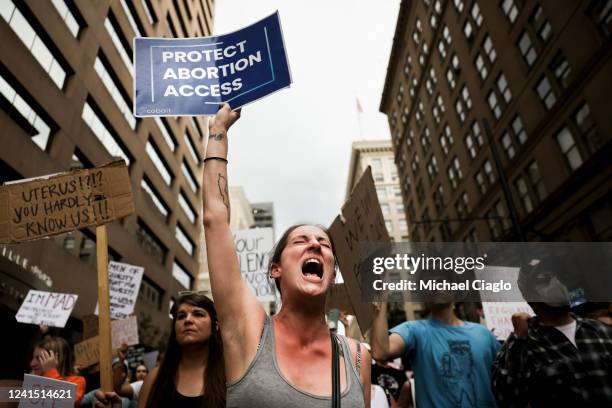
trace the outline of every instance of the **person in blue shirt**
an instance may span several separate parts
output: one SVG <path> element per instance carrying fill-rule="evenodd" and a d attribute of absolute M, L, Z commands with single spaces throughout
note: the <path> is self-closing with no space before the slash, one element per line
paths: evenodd
<path fill-rule="evenodd" d="M 427 305 L 431 310 L 431 315 L 428 319 L 404 322 L 388 331 L 386 302 L 374 304 L 374 320 L 372 330 L 372 357 L 376 360 L 386 361 L 405 355 L 410 361 L 414 371 L 416 404 L 420 408 L 450 408 L 497 407 L 491 388 L 492 365 L 500 346 L 495 337 L 482 325 L 460 320 L 455 314 L 453 303 L 431 303 Z"/>

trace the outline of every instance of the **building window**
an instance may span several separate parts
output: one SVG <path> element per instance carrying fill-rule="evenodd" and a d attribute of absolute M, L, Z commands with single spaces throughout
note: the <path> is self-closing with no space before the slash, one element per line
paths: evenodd
<path fill-rule="evenodd" d="M 508 159 L 512 159 L 515 155 L 516 152 L 510 135 L 506 132 L 503 136 L 501 140 L 502 141 L 502 145 L 505 151 L 508 158 Z"/>
<path fill-rule="evenodd" d="M 455 204 L 455 208 L 458 216 L 459 218 L 463 218 L 467 216 L 471 211 L 469 200 L 468 193 L 464 191 L 461 195 L 459 199 Z"/>
<path fill-rule="evenodd" d="M 462 13 L 464 9 L 464 0 L 453 0 L 454 5 L 458 13 Z"/>
<path fill-rule="evenodd" d="M 556 80 L 558 85 L 563 89 L 567 88 L 569 83 L 569 79 L 571 72 L 571 68 L 568 61 L 565 58 L 561 52 L 560 52 L 555 55 L 549 66 L 550 71 L 552 72 Z"/>
<path fill-rule="evenodd" d="M 519 198 L 522 203 L 524 211 L 528 214 L 533 210 L 533 204 L 528 189 L 527 184 L 522 176 L 519 176 L 515 181 L 515 187 L 518 193 Z"/>
<path fill-rule="evenodd" d="M 496 120 L 500 118 L 502 114 L 502 110 L 499 104 L 496 94 L 494 90 L 490 90 L 487 100 L 490 108 Z"/>
<path fill-rule="evenodd" d="M 403 99 L 404 89 L 403 84 L 400 84 L 399 87 L 398 92 L 396 98 L 398 104 L 400 104 L 401 103 Z"/>
<path fill-rule="evenodd" d="M 384 177 L 383 173 L 377 173 L 379 172 L 375 173 L 374 172 L 373 177 L 375 182 L 382 182 L 384 181 Z"/>
<path fill-rule="evenodd" d="M 51 132 L 51 127 L 31 106 L 26 100 L 32 100 L 28 95 L 20 95 L 5 79 L 0 72 L 0 102 L 7 115 L 11 117 L 31 138 L 31 139 L 41 150 L 46 151 L 49 143 Z"/>
<path fill-rule="evenodd" d="M 133 31 L 135 36 L 143 36 L 144 30 L 137 16 L 137 14 L 132 1 L 127 2 L 126 0 L 120 0 L 121 5 Z"/>
<path fill-rule="evenodd" d="M 527 168 L 529 180 L 531 185 L 537 196 L 539 201 L 542 201 L 547 196 L 547 192 L 540 174 L 539 168 L 536 162 L 532 161 Z"/>
<path fill-rule="evenodd" d="M 123 88 L 117 85 L 118 80 L 110 73 L 115 71 L 113 71 L 104 55 L 100 52 L 95 61 L 94 66 L 95 71 L 114 101 L 116 105 L 128 123 L 131 129 L 135 131 L 136 125 L 136 120 L 132 113 L 132 104 L 127 95 L 123 92 Z"/>
<path fill-rule="evenodd" d="M 530 68 L 538 57 L 537 53 L 532 41 L 527 31 L 523 31 L 523 32 L 519 39 L 518 46 L 521 53 L 525 61 Z"/>
<path fill-rule="evenodd" d="M 154 9 L 150 1 L 151 0 L 141 0 L 141 2 L 149 23 L 151 26 L 155 24 L 158 20 L 155 13 Z M 205 35 L 205 32 L 201 34 Z"/>
<path fill-rule="evenodd" d="M 459 161 L 457 157 L 454 157 L 450 167 L 448 168 L 447 172 L 449 180 L 450 183 L 452 188 L 454 189 L 458 186 L 458 182 L 463 176 L 461 170 Z"/>
<path fill-rule="evenodd" d="M 404 73 L 407 78 L 409 76 L 412 69 L 412 59 L 410 55 L 407 55 L 405 60 L 404 67 Z"/>
<path fill-rule="evenodd" d="M 63 89 L 67 75 L 66 69 L 64 68 L 65 64 L 61 64 L 53 55 L 61 55 L 61 53 L 52 51 L 56 48 L 46 43 L 39 37 L 37 27 L 33 27 L 29 21 L 24 16 L 15 6 L 12 0 L 2 0 L 2 6 L 0 6 L 0 13 L 9 26 L 23 43 L 43 69 L 49 76 L 54 83 L 60 90 Z"/>
<path fill-rule="evenodd" d="M 181 285 L 187 289 L 192 289 L 192 277 L 187 272 L 184 267 L 183 267 L 178 263 L 174 260 L 172 270 L 172 275 Z"/>
<path fill-rule="evenodd" d="M 447 54 L 447 49 L 451 46 L 452 42 L 452 38 L 450 32 L 450 31 L 447 25 L 444 25 L 443 29 L 442 30 L 442 37 L 439 42 L 438 45 L 438 49 L 440 57 L 442 61 L 444 60 Z"/>
<path fill-rule="evenodd" d="M 573 135 L 567 127 L 565 127 L 557 133 L 556 138 L 558 144 L 564 156 L 567 163 L 572 170 L 575 170 L 583 164 L 583 160 L 574 139 Z"/>
<path fill-rule="evenodd" d="M 439 124 L 441 120 L 442 116 L 446 111 L 444 106 L 443 99 L 439 94 L 436 99 L 436 103 L 432 110 L 436 124 Z"/>
<path fill-rule="evenodd" d="M 185 132 L 184 137 L 185 143 L 187 147 L 187 149 L 190 153 L 195 163 L 199 165 L 200 159 L 197 153 L 192 141 L 187 132 Z"/>
<path fill-rule="evenodd" d="M 402 203 L 397 203 L 396 206 L 395 210 L 398 217 L 400 217 L 400 218 L 405 216 L 404 213 L 404 208 Z"/>
<path fill-rule="evenodd" d="M 557 100 L 556 96 L 553 90 L 547 77 L 543 75 L 536 87 L 536 91 L 540 99 L 545 106 L 548 110 L 552 108 Z"/>
<path fill-rule="evenodd" d="M 438 173 L 438 165 L 437 160 L 435 154 L 433 154 L 427 166 L 427 170 L 429 177 L 430 181 L 434 181 L 433 180 Z"/>
<path fill-rule="evenodd" d="M 446 125 L 443 130 L 442 134 L 440 136 L 440 145 L 445 156 L 449 154 L 450 148 L 454 142 L 451 129 L 449 125 Z"/>
<path fill-rule="evenodd" d="M 411 167 L 416 177 L 416 174 L 419 168 L 420 162 L 418 154 L 415 152 L 413 155 L 411 165 Z"/>
<path fill-rule="evenodd" d="M 382 214 L 386 216 L 390 214 L 390 208 L 388 204 L 382 204 L 380 205 Z"/>
<path fill-rule="evenodd" d="M 545 42 L 549 39 L 552 31 L 552 27 L 548 21 L 544 16 L 542 7 L 538 4 L 534 12 L 531 17 L 529 22 L 533 28 L 535 32 L 537 32 L 540 39 Z"/>
<path fill-rule="evenodd" d="M 409 129 L 407 133 L 406 131 L 406 143 L 408 147 L 411 147 L 414 143 L 415 138 L 414 133 L 412 129 Z"/>
<path fill-rule="evenodd" d="M 496 180 L 495 174 L 493 170 L 493 168 L 489 160 L 486 160 L 483 166 L 484 172 L 488 180 L 491 185 L 495 183 L 495 178 Z"/>
<path fill-rule="evenodd" d="M 421 147 L 425 155 L 428 151 L 432 141 L 431 134 L 429 128 L 425 127 L 420 139 Z"/>
<path fill-rule="evenodd" d="M 121 32 L 114 16 L 110 11 L 104 23 L 105 28 L 122 60 L 128 69 L 130 75 L 132 75 L 133 67 L 131 57 L 132 53 L 130 48 L 127 42 L 124 37 L 120 34 Z"/>
<path fill-rule="evenodd" d="M 604 37 L 608 37 L 612 31 L 612 0 L 594 0 L 590 5 L 587 11 L 587 13 L 593 22 L 598 28 Z"/>
<path fill-rule="evenodd" d="M 500 238 L 506 229 L 510 228 L 510 223 L 508 218 L 507 218 L 505 209 L 501 201 L 497 201 L 493 207 L 487 212 L 487 222 L 489 227 L 489 231 L 492 238 L 496 240 Z"/>
<path fill-rule="evenodd" d="M 173 177 L 167 165 L 159 153 L 158 149 L 150 139 L 147 144 L 146 149 L 147 154 L 157 170 L 166 184 L 170 186 Z"/>
<path fill-rule="evenodd" d="M 178 241 L 185 250 L 189 255 L 193 256 L 194 252 L 194 245 L 178 222 L 176 228 L 175 232 L 175 236 Z"/>
<path fill-rule="evenodd" d="M 461 91 L 461 94 L 466 110 L 470 110 L 472 107 L 472 102 L 468 89 L 466 85 L 464 85 Z"/>
<path fill-rule="evenodd" d="M 474 35 L 474 31 L 472 25 L 472 24 L 469 20 L 467 20 L 463 27 L 463 31 L 467 41 L 469 44 L 472 40 Z"/>
<path fill-rule="evenodd" d="M 420 19 L 417 18 L 415 24 L 415 28 L 412 35 L 412 38 L 414 42 L 417 46 L 419 45 L 422 33 L 422 25 Z"/>
<path fill-rule="evenodd" d="M 125 149 L 120 144 L 120 140 L 107 124 L 109 123 L 93 103 L 93 101 L 86 101 L 83 107 L 82 118 L 99 140 L 111 156 L 123 158 L 128 166 L 130 165 L 130 159 L 127 154 Z"/>
<path fill-rule="evenodd" d="M 516 139 L 521 145 L 525 143 L 527 139 L 527 135 L 522 123 L 522 122 L 519 116 L 518 115 L 513 119 L 512 124 L 512 130 L 514 133 Z"/>
<path fill-rule="evenodd" d="M 488 75 L 488 70 L 483 58 L 481 54 L 477 54 L 477 56 L 474 62 L 476 68 L 479 73 L 482 80 L 484 81 Z"/>
<path fill-rule="evenodd" d="M 508 83 L 504 74 L 502 73 L 501 72 L 497 79 L 496 83 L 498 92 L 503 96 L 503 99 L 506 104 L 510 103 L 512 96 Z"/>
<path fill-rule="evenodd" d="M 464 109 L 463 105 L 460 99 L 457 99 L 455 103 L 456 112 L 461 123 L 462 123 L 465 121 L 466 117 L 466 113 Z"/>
<path fill-rule="evenodd" d="M 496 60 L 496 52 L 492 42 L 491 37 L 487 34 L 484 39 L 482 46 L 484 52 L 488 57 L 490 64 L 493 64 Z M 474 3 L 475 6 L 478 3 Z"/>
<path fill-rule="evenodd" d="M 143 178 L 141 181 L 141 187 L 149 196 L 160 213 L 166 218 L 169 212 L 168 208 L 159 195 L 151 185 L 147 179 Z"/>
<path fill-rule="evenodd" d="M 65 0 L 52 0 L 52 3 L 73 36 L 73 37 L 77 38 L 82 25 L 82 17 L 68 7 L 68 5 Z"/>
<path fill-rule="evenodd" d="M 592 153 L 601 148 L 601 141 L 596 137 L 597 135 L 596 125 L 591 116 L 588 104 L 582 103 L 572 116 L 573 123 L 579 133 L 587 143 L 589 148 Z"/>
<path fill-rule="evenodd" d="M 447 81 L 451 90 L 455 88 L 456 84 L 455 76 L 453 71 L 450 67 L 447 71 L 446 75 Z"/>
<path fill-rule="evenodd" d="M 470 14 L 477 27 L 480 27 L 482 24 L 483 18 L 481 13 L 477 2 L 474 2 L 470 12 Z"/>
<path fill-rule="evenodd" d="M 174 151 L 176 147 L 175 139 L 171 136 L 171 132 L 166 119 L 155 116 L 154 119 L 162 136 L 167 144 L 171 151 Z"/>
<path fill-rule="evenodd" d="M 194 193 L 197 193 L 198 189 L 198 185 L 193 175 L 186 164 L 184 160 L 181 164 L 181 170 L 187 182 L 191 188 Z"/>
<path fill-rule="evenodd" d="M 482 196 L 483 195 L 485 194 L 488 188 L 488 186 L 485 180 L 483 173 L 479 169 L 474 176 L 474 179 L 477 187 Z"/>
<path fill-rule="evenodd" d="M 195 224 L 196 219 L 196 215 L 194 211 L 182 191 L 179 194 L 178 200 L 179 204 L 187 217 L 188 220 L 193 224 Z"/>
<path fill-rule="evenodd" d="M 517 17 L 519 13 L 516 3 L 514 0 L 503 0 L 502 3 L 502 9 L 504 13 L 508 19 L 511 25 L 515 22 Z"/>
<path fill-rule="evenodd" d="M 166 253 L 167 252 L 164 246 L 151 230 L 146 226 L 142 220 L 138 219 L 137 227 L 136 232 L 136 238 L 139 243 L 148 254 L 152 256 L 154 260 L 163 265 Z"/>
<path fill-rule="evenodd" d="M 415 119 L 418 126 L 420 127 L 423 125 L 424 113 L 424 106 L 423 101 L 419 100 L 415 114 Z"/>
<path fill-rule="evenodd" d="M 380 201 L 380 199 L 388 198 L 387 197 L 387 193 L 386 188 L 382 187 L 377 187 L 376 189 L 377 195 Z"/>

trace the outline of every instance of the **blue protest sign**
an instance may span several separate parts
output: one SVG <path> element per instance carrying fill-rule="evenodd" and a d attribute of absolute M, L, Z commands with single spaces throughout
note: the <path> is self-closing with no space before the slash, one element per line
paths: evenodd
<path fill-rule="evenodd" d="M 202 38 L 174 39 L 138 37 L 134 39 L 135 82 L 135 97 L 134 116 L 150 116 L 212 115 L 216 113 L 221 102 L 226 102 L 235 109 L 290 85 L 291 80 L 278 12 L 254 24 L 229 34 Z"/>

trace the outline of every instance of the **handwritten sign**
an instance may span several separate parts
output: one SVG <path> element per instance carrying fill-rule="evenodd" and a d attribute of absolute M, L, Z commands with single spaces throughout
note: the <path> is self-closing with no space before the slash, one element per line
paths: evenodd
<path fill-rule="evenodd" d="M 243 278 L 255 294 L 260 301 L 271 301 L 275 299 L 275 295 L 274 288 L 270 285 L 267 277 L 269 257 L 269 252 L 272 248 L 273 244 L 273 232 L 272 228 L 257 228 L 237 231 L 234 237 L 234 242 Z"/>
<path fill-rule="evenodd" d="M 64 328 L 79 296 L 75 294 L 58 293 L 30 290 L 16 315 L 16 320 L 21 323 L 34 324 L 43 324 L 48 326 Z"/>
<path fill-rule="evenodd" d="M 99 343 L 99 337 L 95 336 L 74 345 L 75 357 L 75 363 L 80 365 L 84 367 L 88 367 L 99 362 L 100 358 Z"/>
<path fill-rule="evenodd" d="M 33 240 L 82 228 L 88 226 L 105 224 L 115 219 L 121 218 L 134 212 L 129 176 L 125 163 L 121 159 L 101 167 L 59 174 L 0 186 L 0 243 L 14 243 Z"/>
<path fill-rule="evenodd" d="M 41 397 L 33 398 L 21 398 L 19 404 L 19 408 L 72 408 L 75 406 L 76 392 L 76 384 L 70 382 L 39 376 L 28 374 L 24 374 L 24 380 L 21 388 L 34 396 L 37 394 Z"/>
<path fill-rule="evenodd" d="M 127 317 L 133 313 L 143 275 L 144 268 L 137 266 L 111 261 L 108 265 L 108 273 L 110 297 L 110 316 L 114 319 L 122 319 Z M 98 314 L 98 305 L 96 305 L 95 314 Z"/>
<path fill-rule="evenodd" d="M 513 314 L 522 312 L 527 313 L 532 316 L 534 315 L 532 308 L 525 302 L 482 302 L 483 310 L 487 328 L 493 332 L 497 339 L 502 340 L 506 340 L 513 331 L 513 327 L 511 318 Z"/>
<path fill-rule="evenodd" d="M 290 85 L 291 81 L 278 12 L 252 25 L 226 35 L 184 39 L 134 38 L 135 62 L 135 116 L 215 115 L 221 102 L 227 102 L 235 109 Z"/>
<path fill-rule="evenodd" d="M 111 329 L 112 349 L 119 349 L 123 343 L 127 344 L 128 346 L 138 344 L 139 342 L 137 316 L 131 316 L 125 319 L 115 320 L 111 321 Z"/>
<path fill-rule="evenodd" d="M 361 301 L 360 255 L 360 244 L 368 242 L 389 242 L 390 240 L 376 192 L 370 166 L 368 167 L 353 190 L 349 199 L 342 208 L 341 214 L 336 217 L 329 229 L 347 293 L 363 334 L 369 329 L 372 323 L 372 309 L 370 303 Z"/>

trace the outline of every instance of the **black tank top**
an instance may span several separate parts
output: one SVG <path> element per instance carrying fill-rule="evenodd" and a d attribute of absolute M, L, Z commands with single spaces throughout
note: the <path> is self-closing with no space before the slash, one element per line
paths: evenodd
<path fill-rule="evenodd" d="M 201 408 L 206 405 L 203 405 L 204 395 L 196 396 L 185 396 L 176 391 L 170 397 L 166 402 L 160 406 L 167 407 L 195 408 Z"/>

